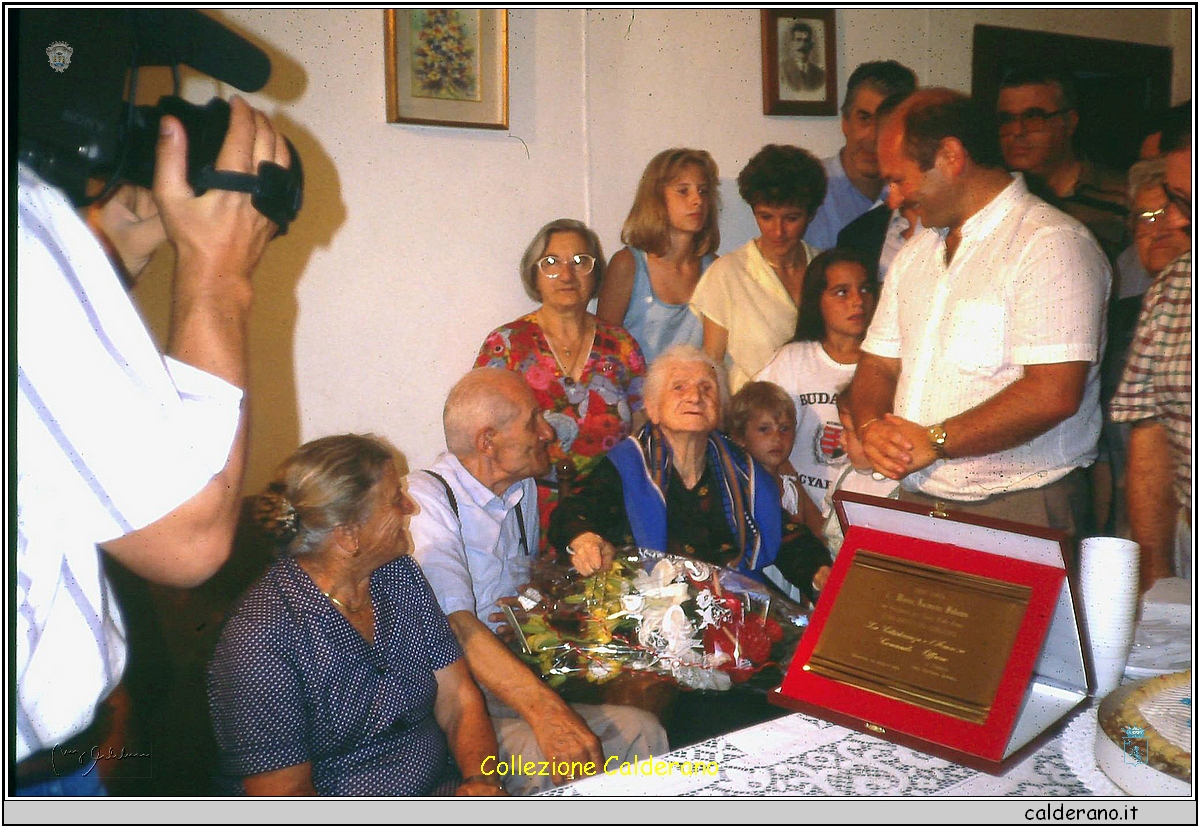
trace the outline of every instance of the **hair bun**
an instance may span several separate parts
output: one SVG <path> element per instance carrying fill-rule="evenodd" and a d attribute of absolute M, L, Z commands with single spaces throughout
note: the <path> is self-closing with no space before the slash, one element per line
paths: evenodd
<path fill-rule="evenodd" d="M 284 492 L 283 483 L 275 482 L 268 487 L 267 491 L 256 499 L 253 509 L 253 515 L 256 522 L 261 526 L 280 544 L 286 546 L 298 533 L 299 523 L 296 511 Z"/>

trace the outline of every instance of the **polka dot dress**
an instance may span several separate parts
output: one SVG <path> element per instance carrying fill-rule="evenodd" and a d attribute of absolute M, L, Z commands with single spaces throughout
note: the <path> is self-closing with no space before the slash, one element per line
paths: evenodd
<path fill-rule="evenodd" d="M 432 714 L 437 690 L 434 673 L 463 657 L 456 640 L 417 564 L 406 556 L 377 569 L 370 581 L 375 617 L 375 642 L 369 644 L 334 607 L 293 559 L 281 558 L 244 596 L 224 630 L 207 672 L 210 711 L 220 752 L 221 787 L 226 794 L 242 793 L 242 777 L 310 762 L 315 789 L 322 795 L 395 796 L 427 794 L 447 770 L 447 743 Z"/>

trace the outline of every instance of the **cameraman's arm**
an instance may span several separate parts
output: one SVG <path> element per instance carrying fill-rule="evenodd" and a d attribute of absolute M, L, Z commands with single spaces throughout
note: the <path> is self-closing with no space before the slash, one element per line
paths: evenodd
<path fill-rule="evenodd" d="M 250 277 L 276 227 L 253 207 L 248 194 L 213 189 L 197 199 L 187 182 L 186 135 L 176 118 L 164 116 L 157 151 L 154 197 L 168 238 L 177 253 L 168 355 L 245 389 L 247 381 L 247 326 L 252 294 Z M 128 567 L 150 580 L 176 586 L 194 586 L 211 576 L 227 558 L 239 513 L 246 452 L 245 408 L 225 467 L 195 496 L 150 525 L 103 545 L 107 551 Z M 253 174 L 262 160 L 289 165 L 287 145 L 265 117 L 236 96 L 231 102 L 230 128 L 214 167 Z"/>

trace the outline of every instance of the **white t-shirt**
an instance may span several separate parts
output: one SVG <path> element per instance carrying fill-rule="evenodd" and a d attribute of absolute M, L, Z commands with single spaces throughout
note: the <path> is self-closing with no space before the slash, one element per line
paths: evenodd
<path fill-rule="evenodd" d="M 783 346 L 769 363 L 754 379 L 772 382 L 780 386 L 792 397 L 797 409 L 796 439 L 790 459 L 808 496 L 827 515 L 825 497 L 831 483 L 848 461 L 840 443 L 841 428 L 836 409 L 836 393 L 853 378 L 856 364 L 839 364 L 829 356 L 818 341 L 788 343 Z"/>

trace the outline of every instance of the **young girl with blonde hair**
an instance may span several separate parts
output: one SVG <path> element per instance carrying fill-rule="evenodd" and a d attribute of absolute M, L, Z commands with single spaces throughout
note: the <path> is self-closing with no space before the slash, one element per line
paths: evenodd
<path fill-rule="evenodd" d="M 684 343 L 699 346 L 703 338 L 703 326 L 688 308 L 693 291 L 704 270 L 713 262 L 719 243 L 718 214 L 718 169 L 710 154 L 702 150 L 675 148 L 658 153 L 642 174 L 633 205 L 623 227 L 621 239 L 627 246 L 613 255 L 598 297 L 597 315 L 603 322 L 624 327 L 638 342 L 648 363 L 669 346 Z"/>

